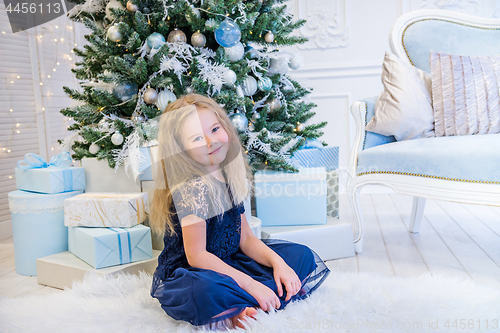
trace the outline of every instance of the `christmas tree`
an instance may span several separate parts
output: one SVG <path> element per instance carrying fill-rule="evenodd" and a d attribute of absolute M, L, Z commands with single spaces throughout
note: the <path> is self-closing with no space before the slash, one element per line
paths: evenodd
<path fill-rule="evenodd" d="M 83 88 L 82 93 L 64 86 L 65 92 L 78 104 L 61 110 L 62 114 L 76 121 L 69 129 L 78 133 L 69 144 L 74 152 L 72 156 L 76 161 L 86 157 L 107 158 L 110 167 L 118 167 L 131 158 L 140 146 L 155 144 L 158 123 L 156 119 L 170 102 L 183 94 L 196 93 L 210 96 L 225 108 L 238 131 L 253 172 L 265 165 L 276 170 L 297 171 L 287 160 L 292 153 L 304 145 L 306 139 L 317 139 L 324 133 L 319 130 L 327 123 L 304 125 L 316 113 L 310 110 L 317 105 L 303 100 L 312 90 L 303 87 L 286 73 L 291 69 L 298 69 L 302 63 L 299 57 L 279 48 L 305 42 L 306 38 L 292 35 L 293 31 L 305 24 L 305 20 L 293 21 L 293 17 L 286 12 L 285 0 L 128 0 L 94 0 L 76 1 L 76 6 L 68 13 L 68 17 L 83 24 L 93 32 L 85 37 L 89 44 L 73 51 L 81 58 L 73 72 Z"/>

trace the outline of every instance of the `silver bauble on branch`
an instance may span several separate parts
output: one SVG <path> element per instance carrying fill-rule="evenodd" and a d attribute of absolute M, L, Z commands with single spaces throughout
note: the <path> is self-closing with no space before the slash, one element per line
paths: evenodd
<path fill-rule="evenodd" d="M 149 88 L 145 91 L 144 96 L 144 102 L 148 104 L 155 104 L 158 96 L 156 89 L 152 88 Z"/>
<path fill-rule="evenodd" d="M 254 122 L 258 120 L 258 118 L 259 120 L 261 116 L 260 115 L 258 112 L 254 112 L 252 115 L 252 121 L 254 121 Z"/>
<path fill-rule="evenodd" d="M 116 132 L 111 136 L 111 140 L 114 145 L 119 145 L 123 143 L 124 139 L 123 135 L 121 133 L 117 132 Z"/>
<path fill-rule="evenodd" d="M 274 41 L 274 34 L 272 32 L 268 32 L 268 34 L 267 32 L 264 38 L 266 42 L 271 43 Z"/>
<path fill-rule="evenodd" d="M 237 61 L 242 59 L 244 54 L 244 48 L 243 43 L 239 42 L 234 45 L 235 46 L 229 47 L 225 47 L 224 49 L 226 54 L 229 58 L 230 61 Z"/>
<path fill-rule="evenodd" d="M 129 0 L 126 5 L 127 10 L 131 12 L 136 12 L 138 10 L 138 6 L 136 4 L 132 3 L 133 2 Z"/>
<path fill-rule="evenodd" d="M 270 61 L 269 69 L 268 70 L 268 74 L 277 74 L 275 73 L 285 74 L 288 72 L 289 66 L 286 57 L 282 57 L 278 58 L 272 58 Z"/>
<path fill-rule="evenodd" d="M 222 77 L 224 81 L 224 84 L 228 86 L 232 86 L 236 81 L 237 77 L 236 73 L 232 70 L 231 69 L 227 69 L 225 73 L 224 73 Z"/>
<path fill-rule="evenodd" d="M 98 153 L 100 151 L 100 147 L 96 143 L 92 143 L 89 148 L 89 152 L 94 155 Z"/>
<path fill-rule="evenodd" d="M 170 43 L 175 43 L 186 42 L 187 40 L 185 33 L 177 28 L 174 29 L 174 30 L 170 32 L 167 38 L 167 41 Z"/>
<path fill-rule="evenodd" d="M 106 6 L 105 11 L 106 15 L 111 22 L 117 18 L 112 14 L 111 9 L 111 8 L 118 9 L 125 9 L 125 8 L 119 1 L 115 0 L 111 0 Z"/>
<path fill-rule="evenodd" d="M 175 95 L 175 94 L 168 90 L 164 90 L 160 92 L 159 92 L 157 97 L 156 106 L 163 112 L 169 103 L 174 101 L 177 99 Z"/>
<path fill-rule="evenodd" d="M 295 70 L 299 69 L 302 65 L 302 60 L 298 55 L 294 55 L 289 61 L 288 64 L 291 69 Z"/>
<path fill-rule="evenodd" d="M 193 33 L 193 34 L 191 37 L 191 44 L 196 47 L 202 47 L 204 46 L 206 42 L 206 38 L 203 34 L 198 31 L 198 32 Z"/>
<path fill-rule="evenodd" d="M 151 49 L 156 49 L 160 48 L 164 43 L 165 45 L 165 39 L 163 35 L 159 33 L 155 32 L 153 33 L 147 37 L 146 42 L 147 40 L 147 46 Z"/>
<path fill-rule="evenodd" d="M 248 126 L 248 120 L 244 114 L 238 112 L 231 115 L 230 116 L 231 121 L 238 132 L 245 132 Z"/>
<path fill-rule="evenodd" d="M 122 38 L 122 34 L 120 33 L 118 25 L 112 25 L 114 26 L 110 26 L 107 31 L 107 38 L 114 42 L 119 42 Z"/>
<path fill-rule="evenodd" d="M 243 82 L 243 88 L 242 86 L 243 92 L 246 96 L 252 96 L 256 93 L 257 89 L 257 82 L 255 78 L 251 76 L 247 76 Z"/>
<path fill-rule="evenodd" d="M 279 99 L 275 98 L 273 99 L 267 103 L 265 103 L 269 106 L 270 110 L 270 113 L 272 113 L 274 112 L 281 107 L 281 103 L 280 103 Z"/>

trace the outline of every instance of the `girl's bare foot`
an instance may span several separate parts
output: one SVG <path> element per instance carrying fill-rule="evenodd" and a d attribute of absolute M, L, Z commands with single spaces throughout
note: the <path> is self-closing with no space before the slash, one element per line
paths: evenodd
<path fill-rule="evenodd" d="M 257 313 L 256 309 L 252 307 L 246 307 L 241 313 L 231 318 L 234 327 L 244 328 L 243 324 L 238 320 L 245 321 L 247 317 L 251 317 L 254 318 Z"/>

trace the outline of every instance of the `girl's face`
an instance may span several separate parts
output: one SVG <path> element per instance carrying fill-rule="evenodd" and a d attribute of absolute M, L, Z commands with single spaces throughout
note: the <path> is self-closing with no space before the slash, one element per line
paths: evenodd
<path fill-rule="evenodd" d="M 228 150 L 228 135 L 224 127 L 220 124 L 219 120 L 214 111 L 203 107 L 197 107 L 197 112 L 194 112 L 189 116 L 186 119 L 181 130 L 181 137 L 183 145 L 190 157 L 205 167 L 206 171 L 210 173 L 219 169 L 219 165 L 226 157 Z"/>

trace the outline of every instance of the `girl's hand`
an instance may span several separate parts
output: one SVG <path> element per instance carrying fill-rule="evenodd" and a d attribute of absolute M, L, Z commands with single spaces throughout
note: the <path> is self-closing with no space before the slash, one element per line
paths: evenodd
<path fill-rule="evenodd" d="M 281 306 L 281 302 L 272 289 L 271 289 L 260 282 L 255 280 L 253 280 L 246 290 L 249 294 L 253 296 L 258 302 L 261 309 L 265 311 L 269 311 L 273 308 L 277 309 Z"/>
<path fill-rule="evenodd" d="M 274 276 L 277 286 L 278 293 L 281 298 L 283 294 L 282 284 L 284 284 L 286 288 L 287 294 L 285 301 L 288 301 L 293 296 L 298 293 L 301 288 L 301 282 L 294 270 L 287 265 L 284 261 L 281 261 L 274 266 L 273 265 Z"/>

